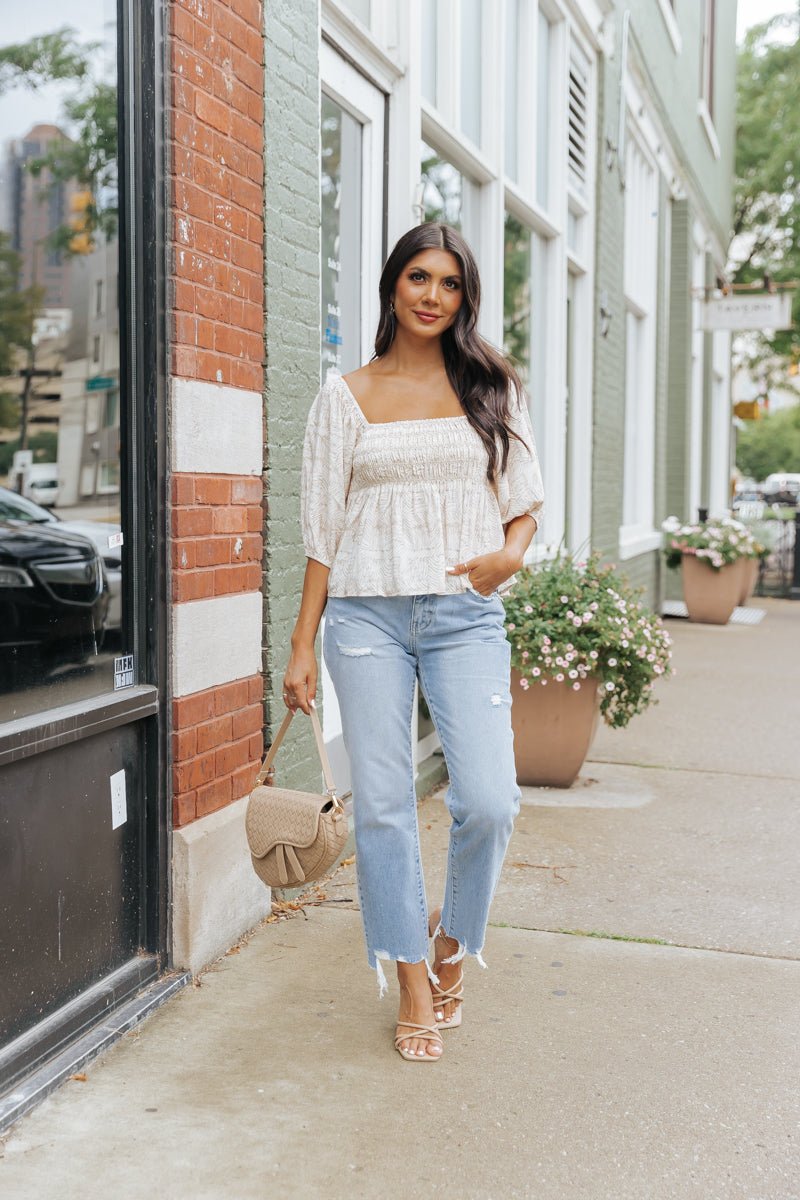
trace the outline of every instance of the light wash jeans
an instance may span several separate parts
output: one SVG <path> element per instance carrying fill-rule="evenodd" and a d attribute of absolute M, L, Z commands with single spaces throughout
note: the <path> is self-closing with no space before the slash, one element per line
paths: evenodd
<path fill-rule="evenodd" d="M 522 795 L 516 779 L 511 720 L 510 653 L 503 602 L 497 591 L 486 597 L 473 589 L 451 594 L 328 597 L 322 652 L 337 695 L 351 771 L 358 888 L 369 965 L 376 970 L 381 997 L 387 988 L 380 960 L 426 961 L 430 977 L 427 907 L 420 852 L 411 727 L 417 674 L 442 745 L 449 776 L 445 800 L 452 818 L 440 930 L 460 944 L 450 961 L 458 961 L 467 953 L 485 967 L 481 954 L 489 911 Z"/>

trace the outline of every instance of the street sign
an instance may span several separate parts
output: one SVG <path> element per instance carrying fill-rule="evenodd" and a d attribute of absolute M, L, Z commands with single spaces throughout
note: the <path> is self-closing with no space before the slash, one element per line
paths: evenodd
<path fill-rule="evenodd" d="M 740 331 L 772 329 L 777 330 L 792 328 L 791 307 L 791 292 L 782 293 L 744 294 L 726 296 L 709 300 L 702 306 L 700 328 L 709 331 L 733 330 Z"/>
<path fill-rule="evenodd" d="M 98 376 L 87 379 L 86 386 L 87 391 L 107 390 L 116 386 L 116 380 L 110 377 Z"/>

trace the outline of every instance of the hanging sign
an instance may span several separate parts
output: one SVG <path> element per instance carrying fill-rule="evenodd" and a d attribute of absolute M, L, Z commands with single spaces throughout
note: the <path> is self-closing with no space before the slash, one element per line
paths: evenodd
<path fill-rule="evenodd" d="M 780 293 L 744 294 L 726 296 L 706 301 L 702 307 L 701 328 L 708 331 L 734 330 L 738 331 L 779 330 L 792 328 L 791 307 L 791 292 Z"/>

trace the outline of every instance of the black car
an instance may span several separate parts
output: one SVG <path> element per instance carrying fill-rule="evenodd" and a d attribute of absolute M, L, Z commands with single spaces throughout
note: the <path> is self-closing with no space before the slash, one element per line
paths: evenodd
<path fill-rule="evenodd" d="M 94 545 L 88 538 L 63 531 L 52 525 L 25 526 L 14 522 L 0 521 L 0 689 L 17 686 L 27 678 L 32 682 L 57 666 L 82 663 L 102 647 L 109 604 L 109 592 L 104 565 Z"/>

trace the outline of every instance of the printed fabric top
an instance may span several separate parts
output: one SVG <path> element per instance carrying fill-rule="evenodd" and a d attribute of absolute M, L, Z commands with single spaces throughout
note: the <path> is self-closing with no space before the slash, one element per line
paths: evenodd
<path fill-rule="evenodd" d="M 466 415 L 370 423 L 340 372 L 331 367 L 308 413 L 301 466 L 301 534 L 306 555 L 329 567 L 328 592 L 329 596 L 443 594 L 474 589 L 467 574 L 449 575 L 445 569 L 505 546 L 504 524 L 525 512 L 539 523 L 543 507 L 543 485 L 526 396 L 512 395 L 510 425 L 531 449 L 510 437 L 507 468 L 492 487 L 486 477 L 486 447 Z M 498 587 L 501 596 L 511 590 L 517 578 L 513 574 Z"/>

